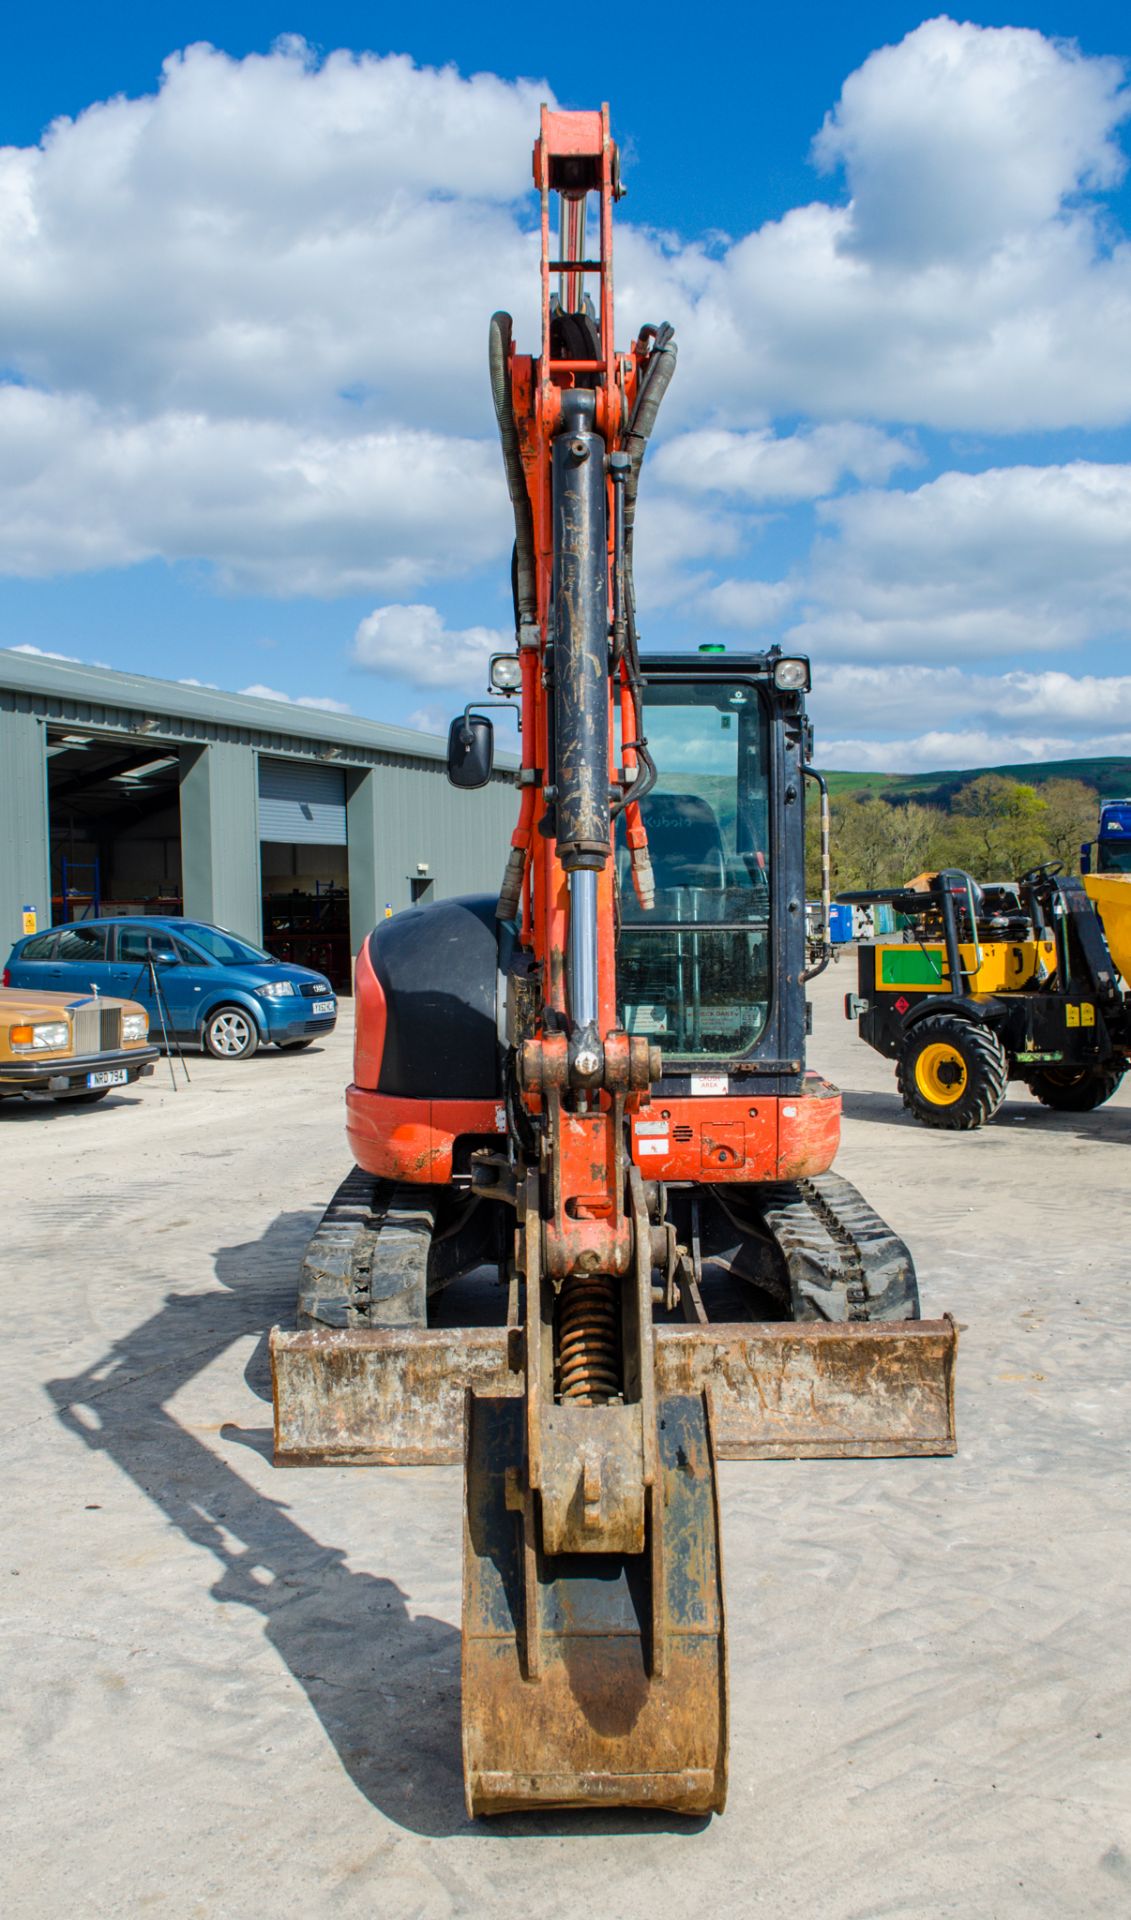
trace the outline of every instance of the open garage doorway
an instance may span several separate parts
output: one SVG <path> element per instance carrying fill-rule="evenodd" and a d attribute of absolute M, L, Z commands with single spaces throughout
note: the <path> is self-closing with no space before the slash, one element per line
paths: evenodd
<path fill-rule="evenodd" d="M 113 914 L 180 914 L 183 910 L 178 748 L 150 738 L 142 740 L 55 726 L 47 734 L 47 771 L 53 925 Z"/>
<path fill-rule="evenodd" d="M 274 955 L 324 973 L 338 994 L 350 994 L 352 987 L 345 776 L 341 768 L 259 757 L 259 820 L 263 905 L 263 945 Z"/>

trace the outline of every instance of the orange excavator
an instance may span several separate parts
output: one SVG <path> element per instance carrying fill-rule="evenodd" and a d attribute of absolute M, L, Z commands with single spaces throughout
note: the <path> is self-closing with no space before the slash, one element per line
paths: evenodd
<path fill-rule="evenodd" d="M 717 647 L 641 658 L 633 586 L 633 535 L 642 458 L 676 359 L 671 327 L 644 327 L 627 351 L 614 345 L 612 219 L 621 184 L 607 113 L 543 110 L 533 169 L 541 206 L 541 353 L 517 354 L 505 313 L 490 322 L 490 373 L 514 518 L 515 651 L 492 660 L 491 687 L 521 703 L 520 805 L 500 895 L 415 907 L 380 924 L 357 957 L 355 1078 L 346 1095 L 354 1168 L 330 1205 L 302 1265 L 297 1328 L 271 1334 L 279 1464 L 464 1462 L 463 1760 L 470 1811 L 633 1804 L 700 1814 L 723 1809 L 727 1778 L 727 1664 L 717 1459 L 953 1452 L 954 1323 L 922 1320 L 908 1249 L 831 1165 L 839 1137 L 840 1095 L 805 1065 L 806 982 L 829 958 L 826 940 L 806 940 L 803 797 L 812 772 L 807 660 L 777 650 L 736 656 Z M 473 704 L 451 725 L 448 777 L 472 790 L 492 775 L 493 722 Z"/>

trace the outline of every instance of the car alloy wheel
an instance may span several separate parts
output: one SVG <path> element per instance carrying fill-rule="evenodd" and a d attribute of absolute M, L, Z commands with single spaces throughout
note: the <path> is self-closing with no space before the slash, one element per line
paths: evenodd
<path fill-rule="evenodd" d="M 214 1057 L 228 1059 L 245 1058 L 254 1053 L 258 1044 L 258 1034 L 252 1017 L 237 1007 L 227 1007 L 218 1010 L 206 1022 L 204 1030 L 204 1042 L 207 1049 Z"/>

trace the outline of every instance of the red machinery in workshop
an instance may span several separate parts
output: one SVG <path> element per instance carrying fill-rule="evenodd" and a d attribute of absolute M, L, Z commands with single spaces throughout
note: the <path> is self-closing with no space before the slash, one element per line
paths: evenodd
<path fill-rule="evenodd" d="M 716 1458 L 953 1451 L 953 1323 L 922 1321 L 908 1250 L 831 1166 L 839 1136 L 839 1094 L 805 1066 L 806 982 L 828 957 L 805 943 L 804 793 L 812 772 L 806 659 L 710 649 L 641 659 L 631 565 L 641 461 L 676 360 L 671 327 L 644 327 L 628 351 L 615 348 L 611 219 L 621 183 L 607 113 L 544 111 L 533 162 L 542 215 L 542 339 L 537 357 L 514 352 L 508 315 L 491 320 L 490 372 L 514 517 L 515 651 L 492 662 L 492 686 L 522 698 L 521 805 L 499 898 L 451 900 L 401 914 L 377 927 L 358 958 L 356 1072 L 347 1094 L 349 1139 L 357 1162 L 307 1250 L 296 1331 L 272 1334 L 280 1462 L 465 1460 L 463 1734 L 467 1802 L 478 1813 L 532 1805 L 635 1804 L 698 1812 L 721 1809 L 726 1793 L 726 1658 Z M 492 721 L 471 706 L 451 726 L 448 775 L 470 790 L 491 777 Z M 505 1325 L 452 1324 L 439 1304 L 447 1287 L 487 1268 L 506 1286 Z"/>

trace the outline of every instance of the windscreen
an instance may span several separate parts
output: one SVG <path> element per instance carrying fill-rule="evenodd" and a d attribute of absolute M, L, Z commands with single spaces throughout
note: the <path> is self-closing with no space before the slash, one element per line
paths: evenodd
<path fill-rule="evenodd" d="M 183 928 L 185 936 L 212 958 L 222 964 L 243 964 L 270 961 L 273 957 L 262 949 L 218 927 L 187 922 Z"/>
<path fill-rule="evenodd" d="M 718 1059 L 742 1054 L 756 1043 L 766 1023 L 770 989 L 769 750 L 765 708 L 754 684 L 713 678 L 701 682 L 649 681 L 645 696 L 645 731 L 660 777 L 641 805 L 655 885 L 654 905 L 644 909 L 634 887 L 621 816 L 617 827 L 621 925 L 618 954 L 618 994 L 621 1020 L 629 1033 L 648 1037 L 660 1046 L 670 1062 L 681 1057 Z"/>
<path fill-rule="evenodd" d="M 1101 872 L 1127 874 L 1131 873 L 1131 842 L 1125 844 L 1109 841 L 1099 841 L 1097 849 L 1098 853 L 1097 870 Z"/>

